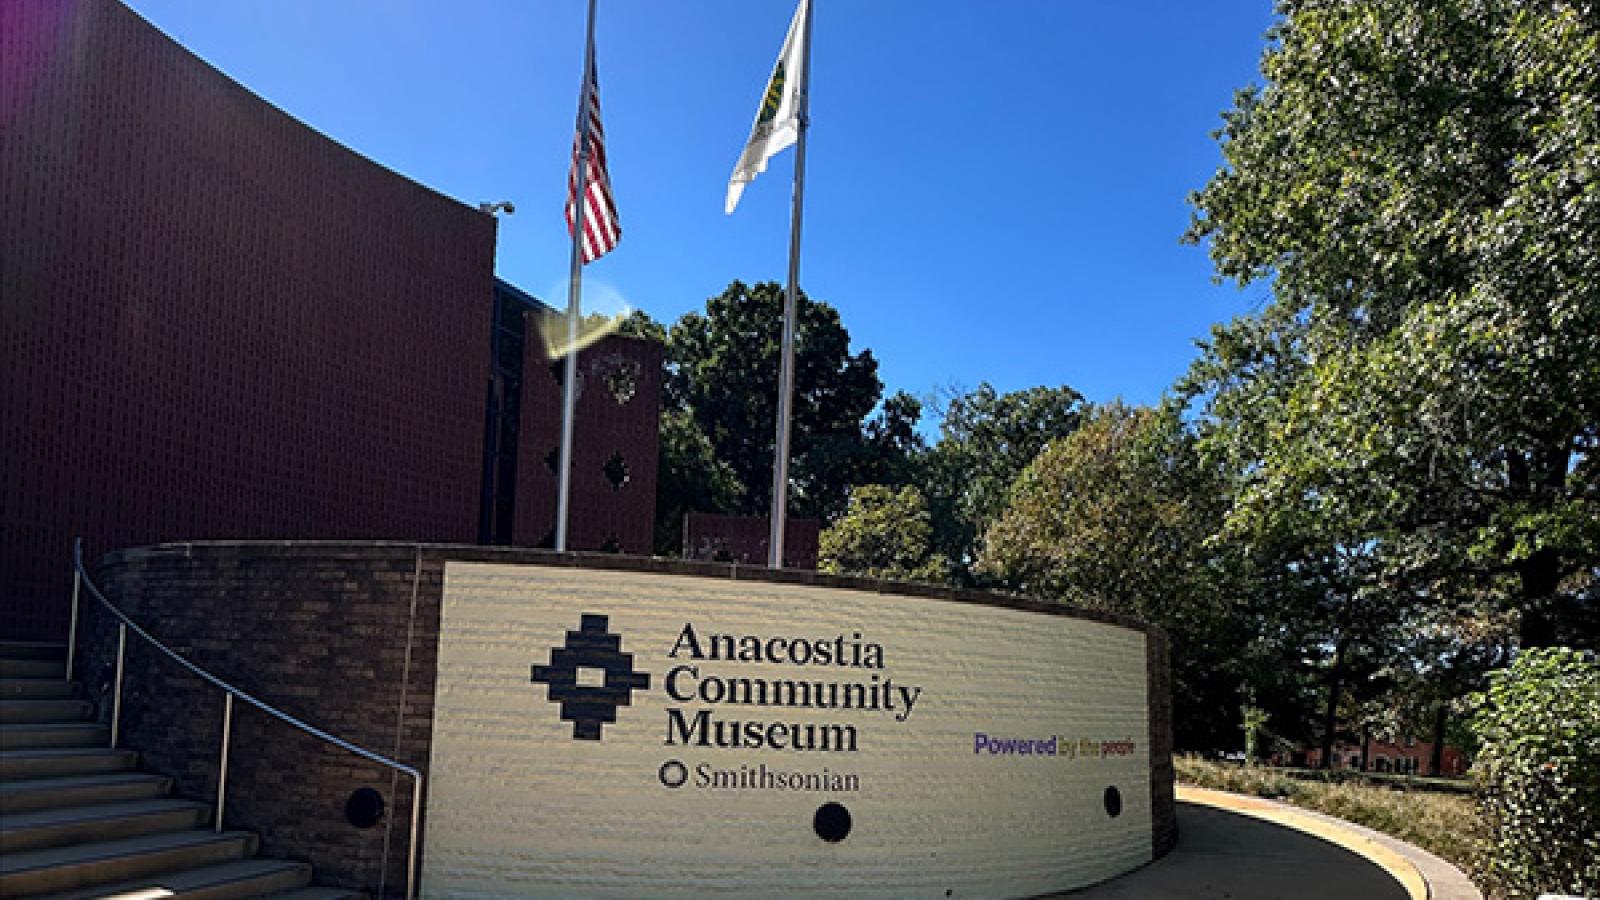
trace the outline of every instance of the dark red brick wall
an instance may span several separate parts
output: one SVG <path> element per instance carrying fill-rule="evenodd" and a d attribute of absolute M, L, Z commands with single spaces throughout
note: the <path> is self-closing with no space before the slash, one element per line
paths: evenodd
<path fill-rule="evenodd" d="M 611 549 L 617 552 L 648 556 L 652 550 L 658 462 L 659 409 L 663 375 L 663 347 L 654 341 L 611 335 L 579 353 L 579 395 L 577 400 L 568 547 L 581 550 Z M 549 361 L 534 320 L 525 349 L 522 428 L 517 471 L 515 544 L 531 547 L 552 546 L 558 489 L 556 462 L 560 444 L 564 360 Z M 619 485 L 606 475 L 606 466 L 615 456 L 621 464 L 611 471 L 627 473 Z"/>
<path fill-rule="evenodd" d="M 685 515 L 683 556 L 688 559 L 728 561 L 765 566 L 769 559 L 771 525 L 769 517 L 738 516 L 690 512 Z M 788 519 L 784 533 L 785 567 L 814 570 L 817 564 L 820 522 L 815 519 Z"/>
<path fill-rule="evenodd" d="M 395 538 L 464 542 L 476 538 L 494 246 L 494 220 L 353 153 L 271 106 L 198 59 L 113 0 L 2 0 L 0 12 L 0 634 L 25 637 L 60 636 L 65 630 L 71 540 L 81 534 L 93 551 L 178 538 Z M 649 461 L 636 469 L 653 499 L 654 435 Z M 620 527 L 607 520 L 584 524 L 596 532 Z"/>

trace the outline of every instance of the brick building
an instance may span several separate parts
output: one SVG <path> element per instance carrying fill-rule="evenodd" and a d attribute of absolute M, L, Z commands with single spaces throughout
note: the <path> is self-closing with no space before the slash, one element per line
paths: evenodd
<path fill-rule="evenodd" d="M 663 347 L 649 340 L 611 335 L 580 353 L 569 546 L 573 549 L 649 554 L 652 550 L 659 438 L 659 408 L 663 376 Z M 484 492 L 480 510 L 478 543 L 553 548 L 557 490 L 564 360 L 549 360 L 538 326 L 550 318 L 548 306 L 506 282 L 497 280 L 495 290 L 493 359 L 485 434 Z"/>
<path fill-rule="evenodd" d="M 1468 762 L 1457 748 L 1447 745 L 1443 748 L 1440 770 L 1434 772 L 1432 763 L 1434 743 L 1406 737 L 1393 742 L 1377 740 L 1367 742 L 1364 755 L 1362 746 L 1341 742 L 1335 743 L 1331 768 L 1387 773 L 1432 776 L 1459 777 L 1466 773 Z M 1320 769 L 1322 761 L 1321 748 L 1308 748 L 1303 754 L 1304 766 Z M 1281 764 L 1286 764 L 1292 760 L 1283 760 Z"/>
<path fill-rule="evenodd" d="M 760 565 L 767 565 L 769 558 L 771 519 L 767 517 L 703 513 L 690 511 L 684 515 L 682 558 L 686 559 Z M 814 569 L 817 565 L 821 525 L 820 520 L 809 518 L 789 518 L 785 526 L 784 568 Z"/>
<path fill-rule="evenodd" d="M 558 384 L 527 321 L 532 299 L 494 278 L 495 219 L 362 157 L 263 101 L 112 0 L 8 0 L 0 5 L 0 635 L 45 639 L 65 634 L 71 541 L 83 536 L 90 553 L 178 538 L 367 539 L 540 544 L 552 528 L 560 401 Z M 584 352 L 570 544 L 576 548 L 649 552 L 654 497 L 661 348 L 641 341 L 611 337 Z"/>

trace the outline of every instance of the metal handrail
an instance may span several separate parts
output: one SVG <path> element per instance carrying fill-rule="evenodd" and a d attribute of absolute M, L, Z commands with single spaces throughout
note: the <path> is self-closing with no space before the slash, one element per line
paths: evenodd
<path fill-rule="evenodd" d="M 340 738 L 290 715 L 204 670 L 161 642 L 117 608 L 96 586 L 85 569 L 82 554 L 82 538 L 77 538 L 74 545 L 74 580 L 71 625 L 69 636 L 67 678 L 71 680 L 79 610 L 80 587 L 87 587 L 90 594 L 119 621 L 119 631 L 110 746 L 114 750 L 118 742 L 126 637 L 129 630 L 196 676 L 225 692 L 227 699 L 225 703 L 215 830 L 221 832 L 226 784 L 233 704 L 235 697 L 278 719 L 322 740 L 370 761 L 390 768 L 413 778 L 413 791 L 405 900 L 414 900 L 421 803 L 424 777 L 419 770 Z"/>

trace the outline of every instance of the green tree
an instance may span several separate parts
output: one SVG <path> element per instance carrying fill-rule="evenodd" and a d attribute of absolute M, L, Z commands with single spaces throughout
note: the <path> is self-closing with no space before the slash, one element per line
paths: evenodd
<path fill-rule="evenodd" d="M 1028 465 L 1010 495 L 1010 504 L 986 532 L 979 572 L 1018 592 L 1139 617 L 1163 626 L 1171 639 L 1177 738 L 1181 746 L 1204 749 L 1236 745 L 1235 714 L 1241 703 L 1239 682 L 1261 680 L 1263 704 L 1281 688 L 1281 667 L 1257 659 L 1264 650 L 1251 644 L 1257 620 L 1234 599 L 1246 595 L 1239 583 L 1244 567 L 1220 553 L 1210 540 L 1220 526 L 1228 501 L 1227 478 L 1200 458 L 1174 404 L 1160 409 L 1111 404 L 1090 409 L 1077 431 L 1051 444 Z"/>
<path fill-rule="evenodd" d="M 861 485 L 851 491 L 847 511 L 821 533 L 818 566 L 821 571 L 890 579 L 935 582 L 941 581 L 947 576 L 948 562 L 933 550 L 930 543 L 932 531 L 928 507 L 919 490 L 909 485 L 896 489 L 881 485 Z"/>
<path fill-rule="evenodd" d="M 708 299 L 704 313 L 686 313 L 668 331 L 669 403 L 689 414 L 710 443 L 714 457 L 729 466 L 743 489 L 737 511 L 758 516 L 770 510 L 784 290 L 780 284 L 765 282 L 749 286 L 735 280 L 722 294 Z M 793 413 L 790 514 L 828 518 L 843 509 L 852 477 L 868 454 L 862 424 L 880 400 L 882 389 L 872 351 L 850 352 L 850 337 L 834 307 L 801 294 L 798 299 Z"/>
<path fill-rule="evenodd" d="M 934 545 L 953 563 L 957 579 L 971 584 L 977 580 L 974 568 L 984 532 L 1003 509 L 1012 483 L 1050 442 L 1071 434 L 1079 426 L 1085 406 L 1083 397 L 1070 387 L 1039 387 L 1003 394 L 984 382 L 974 391 L 956 393 L 945 403 L 938 442 L 922 459 L 920 480 L 927 492 L 935 527 Z"/>
<path fill-rule="evenodd" d="M 853 479 L 856 484 L 904 485 L 916 482 L 920 477 L 923 459 L 928 450 L 926 442 L 917 430 L 924 406 L 919 399 L 904 391 L 899 391 L 884 399 L 878 412 L 864 426 L 865 453 L 863 470 Z"/>
<path fill-rule="evenodd" d="M 662 412 L 660 426 L 658 479 L 654 546 L 658 555 L 676 556 L 681 553 L 683 541 L 683 517 L 689 511 L 727 513 L 738 509 L 744 489 L 732 467 L 716 457 L 714 449 L 693 418 L 687 412 L 670 408 Z"/>
<path fill-rule="evenodd" d="M 1286 0 L 1261 65 L 1267 87 L 1241 91 L 1219 135 L 1226 164 L 1195 198 L 1189 240 L 1207 243 L 1219 277 L 1271 283 L 1273 301 L 1259 313 L 1218 328 L 1187 386 L 1210 425 L 1206 440 L 1232 454 L 1246 476 L 1231 518 L 1242 534 L 1287 533 L 1306 522 L 1331 521 L 1337 533 L 1320 545 L 1362 555 L 1361 589 L 1378 585 L 1438 602 L 1457 596 L 1493 596 L 1520 614 L 1524 645 L 1596 638 L 1575 626 L 1587 614 L 1600 555 L 1600 242 L 1600 5 L 1590 0 Z"/>
<path fill-rule="evenodd" d="M 668 342 L 667 328 L 642 310 L 632 310 L 615 325 L 618 334 L 652 340 L 665 346 Z"/>
<path fill-rule="evenodd" d="M 1324 767 L 1332 765 L 1332 745 L 1340 735 L 1341 715 L 1355 687 L 1369 700 L 1364 681 L 1391 665 L 1404 639 L 1403 628 L 1424 592 L 1388 576 L 1381 556 L 1398 531 L 1391 523 L 1348 501 L 1339 491 L 1307 484 L 1288 487 L 1268 474 L 1274 464 L 1283 463 L 1285 424 L 1297 422 L 1295 393 L 1312 368 L 1305 347 L 1306 323 L 1288 318 L 1276 306 L 1218 329 L 1180 385 L 1180 393 L 1201 408 L 1194 424 L 1197 450 L 1209 465 L 1229 474 L 1229 505 L 1212 540 L 1242 567 L 1253 629 L 1262 636 L 1261 657 L 1269 666 L 1256 672 L 1252 682 L 1268 696 L 1274 692 L 1263 680 L 1294 673 L 1302 694 L 1321 692 L 1320 716 L 1280 708 L 1275 718 L 1282 730 L 1319 736 Z"/>
<path fill-rule="evenodd" d="M 1203 544 L 1221 518 L 1221 491 L 1195 495 L 1200 474 L 1186 469 L 1187 441 L 1175 414 L 1114 403 L 1093 408 L 1075 433 L 1050 445 L 1026 467 L 1010 495 L 1010 502 L 988 531 L 978 569 L 1023 592 L 1134 615 L 1149 615 L 1173 596 L 1179 579 L 1203 559 Z"/>
<path fill-rule="evenodd" d="M 1468 696 L 1484 689 L 1488 672 L 1508 664 L 1515 638 L 1515 621 L 1512 615 L 1494 609 L 1492 605 L 1465 603 L 1420 606 L 1406 636 L 1409 642 L 1394 669 L 1396 689 L 1390 699 L 1397 733 L 1425 738 L 1434 744 L 1426 772 L 1441 773 L 1445 745 L 1471 751 L 1461 738 L 1469 736 L 1464 715 L 1469 710 Z"/>

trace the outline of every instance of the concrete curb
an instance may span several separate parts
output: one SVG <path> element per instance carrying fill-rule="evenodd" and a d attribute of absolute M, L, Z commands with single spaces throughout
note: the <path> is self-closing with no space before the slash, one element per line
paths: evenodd
<path fill-rule="evenodd" d="M 1310 834 L 1364 857 L 1387 872 L 1403 886 L 1412 900 L 1483 900 L 1482 894 L 1457 867 L 1427 851 L 1369 828 L 1324 814 L 1273 800 L 1184 785 L 1178 785 L 1176 791 L 1178 801 L 1238 813 Z"/>

